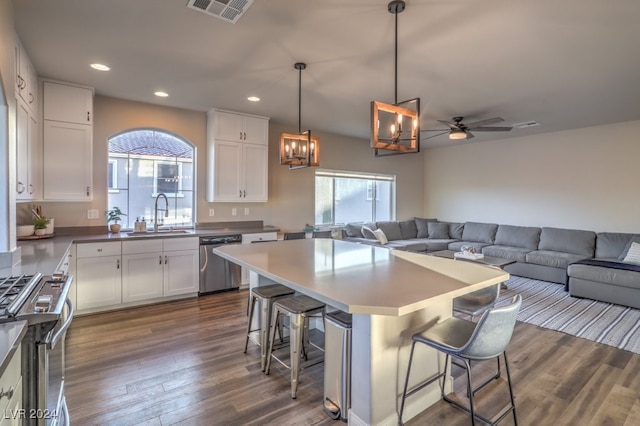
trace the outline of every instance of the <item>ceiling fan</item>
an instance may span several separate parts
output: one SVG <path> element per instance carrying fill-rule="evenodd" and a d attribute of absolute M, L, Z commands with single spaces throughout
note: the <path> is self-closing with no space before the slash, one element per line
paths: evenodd
<path fill-rule="evenodd" d="M 442 120 L 436 120 L 439 122 L 449 127 L 450 131 L 443 131 L 442 129 L 422 130 L 423 131 L 432 132 L 437 131 L 442 133 L 429 137 L 429 138 L 438 136 L 447 133 L 449 134 L 449 139 L 470 139 L 475 136 L 469 130 L 490 132 L 497 131 L 508 131 L 512 130 L 512 127 L 497 127 L 493 126 L 489 127 L 488 125 L 504 121 L 501 117 L 496 117 L 469 123 L 462 123 L 464 117 L 453 117 L 453 122 Z"/>

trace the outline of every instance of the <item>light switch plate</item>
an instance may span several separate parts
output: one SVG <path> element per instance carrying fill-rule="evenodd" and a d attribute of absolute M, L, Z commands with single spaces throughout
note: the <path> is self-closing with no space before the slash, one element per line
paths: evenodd
<path fill-rule="evenodd" d="M 244 215 L 247 216 L 248 216 L 250 212 L 249 208 L 244 208 Z"/>
<path fill-rule="evenodd" d="M 236 208 L 232 208 L 231 212 L 232 216 L 236 216 L 237 214 L 237 210 Z"/>
<path fill-rule="evenodd" d="M 99 211 L 96 209 L 90 209 L 88 210 L 87 211 L 87 219 L 93 220 L 94 219 L 98 219 L 99 217 Z"/>
<path fill-rule="evenodd" d="M 209 210 L 209 217 L 213 217 L 214 215 L 214 210 L 215 209 L 211 208 Z"/>

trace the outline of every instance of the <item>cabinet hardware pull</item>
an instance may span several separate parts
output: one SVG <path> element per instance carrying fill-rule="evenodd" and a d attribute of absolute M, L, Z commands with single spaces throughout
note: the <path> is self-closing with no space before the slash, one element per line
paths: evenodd
<path fill-rule="evenodd" d="M 244 140 L 246 140 L 246 132 L 244 132 Z"/>
<path fill-rule="evenodd" d="M 4 389 L 0 389 L 0 399 L 6 396 L 9 399 L 11 399 L 15 391 L 14 387 L 12 386 L 11 386 L 8 391 L 5 392 Z"/>
<path fill-rule="evenodd" d="M 17 184 L 17 190 L 18 194 L 22 194 L 26 188 L 24 184 L 23 183 L 19 181 Z"/>
<path fill-rule="evenodd" d="M 242 140 L 242 132 L 240 132 L 240 140 Z"/>
<path fill-rule="evenodd" d="M 87 115 L 87 122 L 90 122 L 90 113 L 88 110 Z"/>
<path fill-rule="evenodd" d="M 246 190 L 243 191 L 243 195 L 246 199 Z"/>
<path fill-rule="evenodd" d="M 242 195 L 242 190 L 239 190 L 239 196 L 241 199 Z"/>
<path fill-rule="evenodd" d="M 96 250 L 99 252 L 102 252 L 103 250 L 104 249 L 100 248 Z"/>
<path fill-rule="evenodd" d="M 168 258 L 169 257 L 165 256 L 165 266 L 168 262 Z"/>
<path fill-rule="evenodd" d="M 117 263 L 116 261 L 117 265 L 117 269 L 120 269 L 120 259 L 117 259 Z"/>
<path fill-rule="evenodd" d="M 34 99 L 34 97 L 32 93 L 29 93 L 30 100 L 29 101 L 30 104 L 33 103 Z"/>
<path fill-rule="evenodd" d="M 89 196 L 90 194 L 90 188 L 88 185 L 86 188 L 86 195 Z"/>
<path fill-rule="evenodd" d="M 33 194 L 34 193 L 33 186 L 32 184 L 29 184 L 29 195 Z"/>
<path fill-rule="evenodd" d="M 160 254 L 159 259 L 159 263 L 161 266 L 162 262 L 162 257 Z"/>

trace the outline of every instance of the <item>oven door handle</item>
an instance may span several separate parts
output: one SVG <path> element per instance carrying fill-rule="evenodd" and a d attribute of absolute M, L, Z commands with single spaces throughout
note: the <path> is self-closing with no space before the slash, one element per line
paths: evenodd
<path fill-rule="evenodd" d="M 72 302 L 68 297 L 65 302 L 69 309 L 69 314 L 65 322 L 57 332 L 49 339 L 48 338 L 46 343 L 49 350 L 53 348 L 58 341 L 66 332 L 70 326 L 74 315 L 74 307 Z"/>

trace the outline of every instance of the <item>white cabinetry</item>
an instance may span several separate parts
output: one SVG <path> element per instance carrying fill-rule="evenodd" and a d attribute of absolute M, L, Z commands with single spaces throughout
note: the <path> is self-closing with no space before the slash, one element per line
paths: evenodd
<path fill-rule="evenodd" d="M 37 74 L 27 53 L 16 36 L 15 45 L 15 67 L 16 71 L 15 75 L 16 93 L 16 97 L 22 99 L 26 104 L 32 113 L 37 117 L 38 103 L 38 86 Z"/>
<path fill-rule="evenodd" d="M 0 413 L 3 413 L 0 422 L 0 426 L 13 426 L 22 425 L 23 416 L 21 416 L 22 402 L 22 387 L 21 364 L 21 345 L 18 346 L 7 366 L 4 373 L 0 378 L 0 390 L 4 393 L 0 397 Z"/>
<path fill-rule="evenodd" d="M 277 240 L 277 232 L 273 231 L 274 232 L 267 232 L 246 234 L 242 234 L 242 244 L 250 244 L 256 242 L 273 241 Z M 249 285 L 249 272 L 247 268 L 243 267 L 241 269 L 241 285 Z"/>
<path fill-rule="evenodd" d="M 76 292 L 76 273 L 75 254 L 76 246 L 72 244 L 68 249 L 56 268 L 55 273 L 60 273 L 70 275 L 74 277 L 68 294 L 68 298 L 69 298 L 75 307 L 77 305 Z"/>
<path fill-rule="evenodd" d="M 217 110 L 211 110 L 208 114 L 207 139 L 208 143 L 207 186 L 207 202 L 265 202 L 268 198 L 268 118 L 240 114 Z"/>
<path fill-rule="evenodd" d="M 121 271 L 121 242 L 100 242 L 93 243 L 78 244 L 76 248 L 77 253 L 76 266 L 76 292 L 77 310 L 83 310 L 97 308 L 121 304 L 122 300 Z"/>
<path fill-rule="evenodd" d="M 126 303 L 161 297 L 163 293 L 162 278 L 163 280 L 162 240 L 151 240 L 127 241 L 122 242 L 122 260 L 123 264 L 122 275 L 122 301 Z"/>
<path fill-rule="evenodd" d="M 195 238 L 184 238 L 164 239 L 163 244 L 164 255 L 163 290 L 164 296 L 174 296 L 184 294 L 192 294 L 198 292 L 199 278 L 199 241 L 196 236 Z"/>
<path fill-rule="evenodd" d="M 92 142 L 92 103 L 93 91 L 88 88 L 46 81 L 43 83 L 44 99 L 43 151 L 44 155 L 44 200 L 73 201 L 88 201 L 92 199 L 93 190 L 92 185 L 92 165 L 93 161 Z"/>
<path fill-rule="evenodd" d="M 24 100 L 17 98 L 16 107 L 16 129 L 17 133 L 16 148 L 16 200 L 29 200 L 36 199 L 41 197 L 41 185 L 38 184 L 39 169 L 38 134 L 38 122 L 34 112 L 33 113 Z"/>

